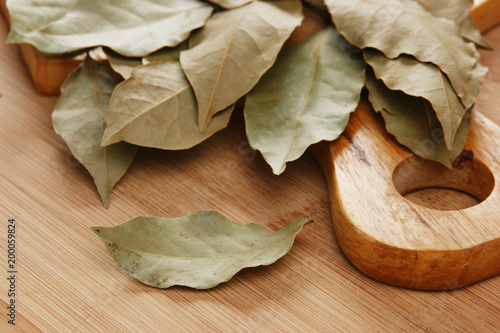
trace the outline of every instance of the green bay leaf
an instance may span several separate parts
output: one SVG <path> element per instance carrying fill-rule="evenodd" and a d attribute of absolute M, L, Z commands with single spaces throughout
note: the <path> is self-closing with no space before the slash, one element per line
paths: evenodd
<path fill-rule="evenodd" d="M 84 48 L 96 46 L 107 46 L 122 55 L 133 57 L 141 57 L 166 46 L 176 46 L 187 38 L 192 30 L 203 26 L 212 13 L 213 7 L 206 2 L 195 0 L 167 0 L 163 1 L 145 0 L 139 2 L 131 0 L 79 0 L 62 18 L 49 24 L 40 31 L 44 37 L 54 43 L 71 48 Z"/>
<path fill-rule="evenodd" d="M 89 172 L 93 177 L 104 206 L 108 208 L 110 195 L 113 187 L 126 171 L 133 159 L 137 148 L 126 143 L 122 143 L 102 148 L 100 144 L 107 121 L 107 113 L 110 97 L 116 85 L 120 82 L 121 78 L 109 69 L 94 62 L 91 58 L 87 58 L 76 71 L 71 74 L 61 88 L 61 94 L 52 114 L 53 125 L 55 132 L 63 138 L 74 156 Z"/>
<path fill-rule="evenodd" d="M 366 61 L 373 69 L 376 77 L 382 80 L 387 87 L 392 90 L 399 90 L 408 95 L 424 98 L 430 102 L 442 126 L 444 133 L 444 139 L 449 150 L 453 147 L 453 141 L 457 130 L 461 123 L 463 117 L 467 111 L 451 85 L 447 76 L 442 73 L 438 67 L 430 63 L 423 63 L 408 55 L 402 55 L 394 59 L 388 59 L 380 52 L 374 49 L 366 49 L 363 54 Z"/>
<path fill-rule="evenodd" d="M 275 232 L 269 231 L 256 224 L 238 224 L 213 211 L 200 211 L 180 218 L 164 218 L 149 216 L 141 216 L 113 227 L 94 226 L 90 227 L 103 242 L 118 266 L 145 284 L 160 288 L 166 288 L 177 285 L 200 289 L 207 289 L 229 280 L 239 271 L 244 268 L 272 264 L 289 251 L 297 234 L 309 220 L 296 221 Z"/>
<path fill-rule="evenodd" d="M 191 148 L 227 126 L 234 106 L 229 107 L 212 118 L 205 132 L 200 133 L 198 129 L 196 100 L 193 91 L 178 62 L 154 62 L 136 68 L 129 79 L 117 86 L 110 101 L 108 126 L 103 136 L 102 144 L 107 145 L 122 141 L 126 141 L 135 145 L 175 150 Z"/>
<path fill-rule="evenodd" d="M 452 149 L 447 148 L 443 135 L 443 130 L 439 121 L 429 102 L 422 98 L 407 95 L 400 91 L 394 91 L 389 89 L 382 81 L 377 79 L 372 71 L 368 71 L 366 77 L 366 85 L 369 91 L 369 99 L 375 110 L 381 113 L 384 119 L 387 131 L 393 135 L 401 144 L 407 147 L 416 154 L 424 158 L 440 162 L 450 168 L 452 167 L 452 163 L 462 150 L 468 136 L 470 125 L 470 108 L 464 116 L 461 123 L 456 132 Z"/>
<path fill-rule="evenodd" d="M 300 42 L 284 49 L 280 54 L 275 64 L 247 96 L 244 111 L 247 135 L 250 145 L 261 152 L 276 174 L 283 172 L 288 161 L 292 161 L 300 157 L 309 145 L 324 140 L 334 140 L 344 131 L 350 114 L 357 106 L 364 83 L 365 64 L 360 55 L 360 51 L 351 46 L 331 26 L 317 32 Z"/>
<path fill-rule="evenodd" d="M 69 9 L 75 4 L 77 0 L 46 0 L 42 1 L 36 0 L 7 0 L 6 4 L 11 18 L 11 26 L 9 34 L 7 38 L 7 43 L 27 43 L 36 47 L 39 51 L 50 54 L 54 53 L 58 54 L 72 52 L 78 50 L 78 48 L 70 47 L 66 47 L 54 43 L 46 39 L 40 34 L 40 30 L 50 23 L 63 17 Z"/>
<path fill-rule="evenodd" d="M 395 58 L 403 54 L 409 54 L 421 61 L 434 63 L 447 75 L 454 89 L 466 108 L 471 107 L 482 85 L 482 80 L 470 80 L 471 73 L 474 69 L 478 60 L 478 53 L 473 44 L 464 41 L 457 25 L 450 20 L 434 17 L 417 2 L 413 0 L 381 0 L 377 1 L 355 0 L 324 0 L 339 32 L 350 42 L 360 48 L 372 47 L 381 51 L 389 58 Z"/>
<path fill-rule="evenodd" d="M 198 103 L 198 122 L 200 131 L 204 131 L 212 118 L 215 114 L 233 104 L 253 87 L 274 62 L 283 44 L 293 31 L 301 22 L 303 16 L 301 2 L 297 0 L 287 1 L 257 1 L 236 9 L 216 13 L 208 21 L 205 27 L 190 37 L 189 42 L 190 49 L 181 52 L 180 61 L 185 72 L 194 89 Z"/>

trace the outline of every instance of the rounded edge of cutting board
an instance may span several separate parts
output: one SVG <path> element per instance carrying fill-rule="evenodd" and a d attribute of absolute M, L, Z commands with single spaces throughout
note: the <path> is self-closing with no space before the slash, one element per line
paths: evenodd
<path fill-rule="evenodd" d="M 347 259 L 362 272 L 377 280 L 388 284 L 420 290 L 438 290 L 459 288 L 485 279 L 500 273 L 500 224 L 498 218 L 500 214 L 500 191 L 496 185 L 480 204 L 461 210 L 446 211 L 422 207 L 406 199 L 398 191 L 393 181 L 393 172 L 402 161 L 415 156 L 386 133 L 382 120 L 376 114 L 364 98 L 351 118 L 345 132 L 333 143 L 321 143 L 313 147 L 312 151 L 321 165 L 328 182 L 335 233 L 341 248 Z M 486 165 L 495 179 L 500 179 L 500 168 L 495 160 L 500 151 L 500 128 L 477 112 L 473 112 L 469 138 L 465 147 L 474 157 L 463 157 L 471 163 Z M 453 168 L 462 168 L 461 163 L 457 163 Z"/>

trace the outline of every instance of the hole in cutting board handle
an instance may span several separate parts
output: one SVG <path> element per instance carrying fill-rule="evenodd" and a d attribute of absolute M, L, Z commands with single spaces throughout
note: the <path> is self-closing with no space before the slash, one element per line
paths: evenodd
<path fill-rule="evenodd" d="M 402 196 L 416 204 L 429 208 L 444 210 L 458 210 L 467 208 L 475 205 L 487 199 L 494 189 L 495 181 L 493 174 L 485 164 L 474 157 L 471 151 L 464 150 L 460 156 L 455 160 L 451 169 L 437 162 L 423 159 L 415 155 L 409 157 L 398 164 L 393 173 L 393 182 L 395 187 Z M 442 204 L 450 201 L 445 199 L 452 192 L 462 192 L 461 195 L 453 194 L 456 199 L 450 204 Z"/>

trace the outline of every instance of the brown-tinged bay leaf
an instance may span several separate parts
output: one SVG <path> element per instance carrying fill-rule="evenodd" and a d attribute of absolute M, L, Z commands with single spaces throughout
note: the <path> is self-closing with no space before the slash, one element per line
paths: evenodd
<path fill-rule="evenodd" d="M 36 0 L 7 0 L 6 4 L 8 9 L 11 20 L 11 26 L 9 34 L 7 38 L 7 43 L 27 43 L 32 45 L 42 52 L 49 53 L 64 53 L 76 51 L 79 48 L 66 47 L 53 43 L 45 38 L 40 34 L 40 30 L 48 24 L 63 17 L 69 9 L 75 4 L 77 0 L 46 0 L 42 1 Z"/>
<path fill-rule="evenodd" d="M 208 3 L 197 0 L 167 0 L 163 1 L 151 0 L 144 0 L 139 3 L 133 0 L 79 0 L 63 17 L 40 30 L 43 36 L 52 42 L 70 48 L 85 48 L 95 46 L 107 46 L 122 55 L 133 57 L 141 57 L 166 46 L 176 46 L 187 38 L 192 30 L 203 26 L 212 13 L 213 7 Z"/>
<path fill-rule="evenodd" d="M 215 114 L 233 104 L 253 87 L 274 62 L 283 44 L 293 31 L 301 22 L 303 17 L 301 2 L 296 0 L 286 1 L 257 1 L 236 9 L 218 12 L 209 19 L 205 27 L 191 36 L 189 40 L 190 49 L 181 52 L 180 61 L 185 73 L 192 85 L 198 102 L 198 123 L 200 131 L 204 131 L 212 118 Z"/>
<path fill-rule="evenodd" d="M 376 1 L 358 0 L 324 0 L 339 32 L 350 42 L 360 48 L 372 47 L 381 51 L 389 58 L 395 58 L 402 54 L 409 54 L 421 61 L 434 63 L 447 75 L 454 89 L 466 108 L 471 107 L 481 87 L 482 80 L 471 81 L 470 76 L 477 63 L 478 53 L 473 44 L 464 41 L 457 25 L 452 21 L 433 16 L 415 0 L 380 0 Z"/>
<path fill-rule="evenodd" d="M 479 31 L 476 27 L 470 15 L 470 11 L 474 4 L 474 0 L 442 0 L 438 1 L 434 0 L 416 0 L 427 10 L 433 15 L 437 17 L 441 17 L 449 19 L 455 22 L 460 27 L 462 35 L 465 39 L 473 42 L 479 46 L 486 48 L 491 49 L 491 45 L 485 40 L 484 40 Z"/>
<path fill-rule="evenodd" d="M 141 65 L 142 65 L 142 58 L 134 57 L 125 57 L 107 48 L 103 48 L 103 51 L 111 67 L 115 72 L 119 74 L 125 79 L 129 78 L 132 72 L 132 70 Z"/>
<path fill-rule="evenodd" d="M 200 133 L 198 129 L 196 100 L 193 91 L 178 62 L 155 62 L 135 68 L 130 78 L 117 86 L 110 101 L 108 126 L 105 131 L 102 140 L 103 145 L 113 144 L 120 141 L 126 141 L 135 145 L 174 150 L 191 148 L 227 126 L 234 106 L 229 107 L 212 118 L 205 132 Z"/>
<path fill-rule="evenodd" d="M 407 95 L 400 91 L 394 91 L 389 89 L 382 81 L 377 79 L 372 71 L 367 71 L 366 80 L 366 85 L 369 91 L 369 99 L 375 110 L 381 113 L 384 119 L 387 131 L 393 135 L 401 144 L 407 147 L 416 154 L 424 158 L 440 162 L 450 168 L 452 167 L 452 163 L 462 150 L 468 136 L 470 125 L 470 108 L 464 116 L 461 123 L 456 132 L 452 149 L 448 149 L 444 140 L 443 134 L 443 130 L 439 121 L 429 102 L 422 98 Z"/>
<path fill-rule="evenodd" d="M 217 5 L 223 8 L 229 9 L 233 9 L 239 7 L 240 7 L 249 3 L 257 0 L 208 0 L 208 1 Z"/>
<path fill-rule="evenodd" d="M 229 280 L 243 268 L 264 265 L 270 265 L 289 252 L 296 235 L 309 220 L 291 222 L 285 227 L 275 232 L 269 231 L 257 224 L 238 224 L 213 211 L 200 211 L 180 218 L 164 218 L 149 216 L 140 216 L 113 227 L 91 226 L 93 231 L 103 242 L 118 266 L 143 283 L 160 288 L 166 288 L 177 285 L 200 289 L 209 289 Z"/>
<path fill-rule="evenodd" d="M 180 52 L 185 50 L 189 47 L 187 41 L 186 41 L 174 47 L 170 48 L 163 48 L 147 56 L 142 58 L 142 64 L 146 64 L 157 61 L 164 62 L 170 61 L 174 61 L 179 62 L 180 56 Z"/>
<path fill-rule="evenodd" d="M 405 94 L 417 97 L 422 97 L 430 102 L 442 126 L 444 138 L 448 149 L 452 148 L 455 134 L 462 121 L 463 117 L 467 111 L 456 94 L 447 76 L 442 73 L 438 67 L 430 63 L 423 63 L 408 55 L 402 55 L 394 59 L 388 59 L 380 52 L 374 49 L 365 49 L 363 53 L 365 61 L 371 66 L 377 78 L 382 80 L 387 87 L 392 90 L 402 90 Z M 481 67 L 482 71 L 486 72 L 486 67 Z"/>
<path fill-rule="evenodd" d="M 78 69 L 69 76 L 61 88 L 61 94 L 52 114 L 52 119 L 55 132 L 63 138 L 74 156 L 89 172 L 93 177 L 104 206 L 108 207 L 112 188 L 123 175 L 131 163 L 136 152 L 137 147 L 124 143 L 117 144 L 107 147 L 101 147 L 100 143 L 107 121 L 108 108 L 110 97 L 116 85 L 120 82 L 121 78 L 107 67 L 99 65 L 88 56 Z"/>
<path fill-rule="evenodd" d="M 281 52 L 275 64 L 262 78 L 246 98 L 244 111 L 247 135 L 250 145 L 261 152 L 276 174 L 283 172 L 288 161 L 292 161 L 300 157 L 309 145 L 324 140 L 335 140 L 344 130 L 351 113 L 357 106 L 364 83 L 365 64 L 359 50 L 350 45 L 331 25 L 317 32 L 300 42 L 287 47 Z"/>

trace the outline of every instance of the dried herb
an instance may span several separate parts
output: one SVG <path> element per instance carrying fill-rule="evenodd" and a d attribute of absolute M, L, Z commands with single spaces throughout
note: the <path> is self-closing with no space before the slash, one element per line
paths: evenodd
<path fill-rule="evenodd" d="M 159 61 L 164 62 L 170 61 L 174 61 L 178 62 L 180 58 L 180 52 L 187 50 L 188 46 L 187 40 L 175 47 L 171 48 L 164 48 L 157 51 L 147 56 L 142 58 L 142 63 L 147 64 L 151 62 Z"/>
<path fill-rule="evenodd" d="M 189 50 L 181 52 L 180 60 L 182 67 L 193 87 L 198 103 L 198 122 L 200 131 L 204 131 L 215 114 L 233 104 L 253 87 L 274 62 L 283 44 L 293 31 L 300 23 L 302 19 L 301 4 L 299 0 L 287 0 L 285 1 L 256 1 L 239 8 L 214 14 L 208 21 L 205 27 L 195 34 L 189 39 Z"/>
<path fill-rule="evenodd" d="M 141 65 L 142 65 L 142 58 L 133 57 L 125 57 L 113 51 L 103 47 L 103 51 L 107 58 L 111 67 L 115 72 L 119 74 L 125 79 L 129 78 L 132 72 L 132 70 Z"/>
<path fill-rule="evenodd" d="M 375 109 L 381 113 L 384 118 L 387 131 L 395 136 L 397 140 L 417 154 L 427 159 L 438 161 L 450 168 L 454 159 L 459 155 L 466 141 L 469 130 L 470 120 L 470 111 L 464 115 L 454 137 L 454 143 L 450 150 L 446 145 L 442 127 L 433 110 L 429 102 L 425 99 L 411 96 L 405 94 L 401 91 L 394 91 L 389 89 L 381 80 L 377 80 L 373 73 L 369 71 L 367 74 L 366 84 L 369 91 L 369 99 Z"/>
<path fill-rule="evenodd" d="M 292 222 L 279 231 L 271 232 L 256 224 L 238 224 L 213 211 L 200 211 L 180 218 L 164 218 L 148 216 L 141 216 L 113 227 L 93 226 L 91 228 L 103 242 L 118 266 L 145 284 L 160 288 L 166 288 L 176 285 L 186 286 L 199 289 L 207 289 L 229 280 L 239 271 L 244 268 L 272 264 L 289 251 L 297 234 L 309 220 Z"/>
<path fill-rule="evenodd" d="M 233 9 L 242 6 L 256 0 L 209 0 L 209 1 L 222 7 L 228 9 Z"/>
<path fill-rule="evenodd" d="M 303 22 L 302 2 L 298 0 L 257 1 L 253 0 L 147 0 L 138 7 L 132 0 L 19 0 L 7 2 L 13 20 L 9 41 L 31 43 L 42 51 L 56 54 L 103 45 L 111 67 L 126 80 L 115 87 L 107 86 L 104 93 L 109 97 L 113 89 L 108 121 L 103 121 L 101 128 L 102 145 L 109 149 L 120 141 L 163 149 L 187 149 L 203 141 L 227 125 L 235 102 L 247 94 L 244 113 L 249 144 L 261 152 L 276 174 L 283 172 L 287 163 L 300 157 L 310 144 L 323 140 L 333 140 L 343 131 L 358 100 L 366 64 L 370 67 L 366 82 L 371 103 L 384 117 L 388 131 L 416 154 L 449 165 L 467 138 L 470 110 L 482 84 L 486 69 L 480 65 L 478 53 L 472 41 L 483 47 L 488 46 L 474 26 L 469 12 L 473 0 L 444 0 L 440 2 L 428 0 L 305 0 L 306 12 L 323 10 L 326 17 L 330 16 L 336 28 L 328 27 L 300 43 L 283 48 L 290 35 Z M 78 89 L 66 89 L 60 101 L 78 99 L 81 93 Z M 77 128 L 82 120 L 77 115 L 72 119 L 67 116 L 65 127 Z M 422 149 L 422 143 L 432 143 L 433 149 Z M 59 118 L 60 107 L 53 117 Z"/>
<path fill-rule="evenodd" d="M 475 43 L 480 47 L 491 49 L 491 45 L 487 41 L 483 39 L 479 31 L 475 26 L 470 14 L 470 11 L 474 3 L 474 0 L 442 0 L 438 1 L 432 0 L 417 0 L 425 9 L 435 16 L 449 19 L 455 22 L 460 27 L 462 36 L 466 39 Z"/>
<path fill-rule="evenodd" d="M 121 141 L 125 141 L 142 146 L 176 150 L 189 148 L 203 141 L 216 132 L 226 127 L 234 106 L 229 107 L 212 118 L 206 130 L 202 134 L 198 131 L 196 98 L 178 62 L 154 62 L 136 68 L 129 79 L 117 86 L 110 101 L 109 112 L 109 124 L 104 133 L 102 144 L 109 145 Z"/>
<path fill-rule="evenodd" d="M 63 17 L 71 7 L 75 4 L 77 0 L 46 0 L 42 1 L 28 0 L 7 0 L 6 3 L 11 19 L 11 28 L 7 40 L 8 43 L 26 43 L 34 45 L 37 49 L 44 53 L 55 54 L 77 51 L 79 48 L 70 47 L 66 47 L 52 42 L 48 40 L 41 35 L 40 30 L 48 24 Z"/>
<path fill-rule="evenodd" d="M 192 30 L 202 27 L 210 16 L 213 9 L 210 5 L 202 1 L 194 0 L 172 0 L 164 1 L 144 0 L 139 4 L 132 0 L 80 0 L 61 18 L 50 23 L 39 31 L 43 37 L 56 44 L 71 48 L 86 48 L 94 46 L 107 46 L 123 56 L 141 57 L 166 46 L 176 46 L 187 38 Z"/>
<path fill-rule="evenodd" d="M 365 64 L 360 55 L 360 51 L 350 45 L 330 26 L 319 31 L 301 42 L 285 48 L 280 54 L 275 64 L 264 76 L 254 89 L 247 95 L 244 110 L 247 136 L 252 147 L 261 151 L 265 159 L 271 166 L 276 175 L 284 171 L 286 162 L 295 160 L 301 156 L 309 145 L 324 140 L 334 140 L 343 132 L 348 121 L 349 115 L 357 106 L 364 83 Z"/>
<path fill-rule="evenodd" d="M 338 30 L 348 41 L 360 48 L 365 48 L 369 47 L 378 49 L 387 57 L 392 59 L 404 54 L 412 55 L 421 62 L 430 62 L 438 66 L 448 77 L 453 87 L 466 109 L 471 107 L 481 87 L 482 80 L 470 80 L 471 74 L 477 66 L 479 56 L 473 44 L 465 42 L 462 38 L 460 29 L 454 22 L 437 18 L 429 13 L 420 4 L 413 0 L 384 0 L 376 1 L 354 0 L 325 0 Z M 359 29 L 360 25 L 364 29 Z"/>
<path fill-rule="evenodd" d="M 441 124 L 444 132 L 444 139 L 448 148 L 452 149 L 455 134 L 462 121 L 463 116 L 467 111 L 453 89 L 446 75 L 441 72 L 438 67 L 430 63 L 423 63 L 408 55 L 402 55 L 394 59 L 388 59 L 380 52 L 373 49 L 368 49 L 364 51 L 364 58 L 373 69 L 377 78 L 381 79 L 388 88 L 392 90 L 400 90 L 411 96 L 422 97 L 429 101 Z"/>
<path fill-rule="evenodd" d="M 52 119 L 55 132 L 65 140 L 75 158 L 80 161 L 93 177 L 104 206 L 108 207 L 111 191 L 116 182 L 122 177 L 132 161 L 136 151 L 136 147 L 125 143 L 121 143 L 105 147 L 100 146 L 103 133 L 106 126 L 108 115 L 108 107 L 111 94 L 116 86 L 121 80 L 119 76 L 109 69 L 95 62 L 88 56 L 78 69 L 68 77 L 61 89 L 61 95 L 52 115 Z"/>

